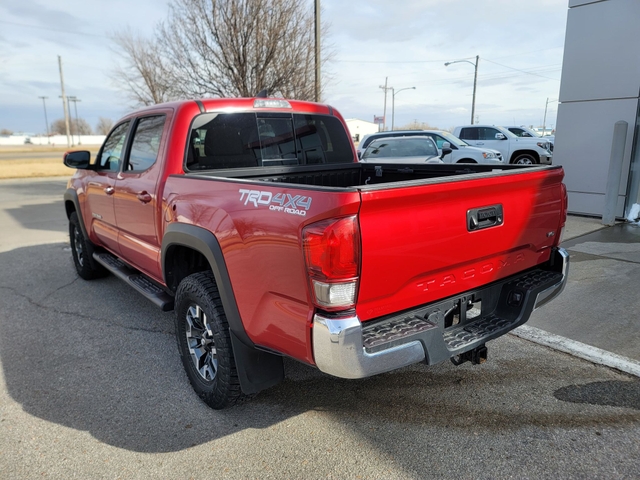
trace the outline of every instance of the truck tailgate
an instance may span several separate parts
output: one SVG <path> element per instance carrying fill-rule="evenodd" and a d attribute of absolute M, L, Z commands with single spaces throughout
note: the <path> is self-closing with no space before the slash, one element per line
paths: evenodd
<path fill-rule="evenodd" d="M 519 172 L 463 176 L 424 185 L 395 188 L 361 190 L 362 203 L 359 216 L 362 247 L 361 275 L 356 308 L 358 317 L 364 321 L 397 312 L 464 292 L 506 277 L 547 261 L 559 234 L 563 199 L 561 184 L 564 174 L 561 168 L 543 167 Z"/>

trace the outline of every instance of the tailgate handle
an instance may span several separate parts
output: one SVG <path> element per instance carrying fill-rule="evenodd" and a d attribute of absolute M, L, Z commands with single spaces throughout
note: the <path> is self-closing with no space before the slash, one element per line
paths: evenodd
<path fill-rule="evenodd" d="M 467 210 L 467 227 L 469 232 L 487 228 L 502 225 L 504 220 L 503 211 L 503 206 L 500 204 Z"/>

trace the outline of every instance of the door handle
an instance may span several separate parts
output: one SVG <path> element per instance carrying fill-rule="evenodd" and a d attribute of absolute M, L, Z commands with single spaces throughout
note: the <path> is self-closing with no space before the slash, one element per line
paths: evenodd
<path fill-rule="evenodd" d="M 148 203 L 152 200 L 152 196 L 147 192 L 145 191 L 143 191 L 137 194 L 137 196 L 138 200 L 143 203 Z"/>
<path fill-rule="evenodd" d="M 111 195 L 115 193 L 115 189 L 113 187 L 109 186 L 109 187 L 104 188 L 104 191 L 107 195 Z"/>
<path fill-rule="evenodd" d="M 484 142 L 477 142 L 476 145 L 484 145 Z"/>

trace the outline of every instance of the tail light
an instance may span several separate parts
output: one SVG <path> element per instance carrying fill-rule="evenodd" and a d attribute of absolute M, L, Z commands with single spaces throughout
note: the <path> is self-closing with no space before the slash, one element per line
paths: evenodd
<path fill-rule="evenodd" d="M 355 306 L 360 259 L 360 235 L 356 216 L 334 218 L 314 223 L 304 228 L 302 232 L 303 249 L 314 302 L 318 307 L 331 310 L 350 308 Z"/>

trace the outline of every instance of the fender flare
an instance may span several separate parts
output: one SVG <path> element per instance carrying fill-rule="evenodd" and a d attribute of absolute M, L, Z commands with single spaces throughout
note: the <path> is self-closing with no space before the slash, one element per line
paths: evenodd
<path fill-rule="evenodd" d="M 70 216 L 70 212 L 66 207 L 67 202 L 73 203 L 76 212 L 78 216 L 78 220 L 83 234 L 86 239 L 90 238 L 89 237 L 80 208 L 80 205 L 77 193 L 73 188 L 67 188 L 64 194 L 65 209 L 67 214 L 67 218 L 71 217 Z"/>
<path fill-rule="evenodd" d="M 172 246 L 184 246 L 192 249 L 203 255 L 209 263 L 215 279 L 228 323 L 233 350 L 240 383 L 243 393 L 248 394 L 256 393 L 280 382 L 284 377 L 284 366 L 282 357 L 256 348 L 244 329 L 221 247 L 215 235 L 210 231 L 198 226 L 182 223 L 170 223 L 167 228 L 163 237 L 161 251 L 161 262 L 165 284 L 167 284 L 166 271 L 167 254 Z"/>

